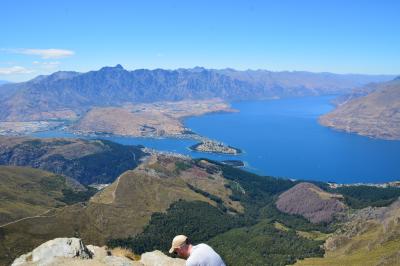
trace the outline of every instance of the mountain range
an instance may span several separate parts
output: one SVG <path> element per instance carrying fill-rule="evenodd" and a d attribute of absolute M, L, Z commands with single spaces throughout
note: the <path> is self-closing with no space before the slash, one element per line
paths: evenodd
<path fill-rule="evenodd" d="M 27 82 L 0 85 L 0 121 L 31 121 L 55 119 L 75 119 L 84 112 L 95 106 L 117 106 L 127 103 L 166 101 L 177 101 L 187 99 L 202 99 L 219 98 L 229 101 L 252 99 L 261 99 L 318 95 L 331 94 L 342 94 L 348 92 L 353 88 L 361 86 L 371 82 L 378 82 L 390 80 L 394 76 L 376 75 L 344 75 L 328 73 L 316 73 L 296 71 L 273 72 L 265 70 L 255 70 L 239 71 L 232 69 L 215 70 L 198 67 L 190 69 L 182 69 L 172 70 L 156 69 L 152 70 L 142 69 L 131 71 L 125 70 L 120 64 L 113 67 L 104 67 L 99 70 L 82 73 L 67 71 L 57 72 L 47 76 L 39 76 Z"/>

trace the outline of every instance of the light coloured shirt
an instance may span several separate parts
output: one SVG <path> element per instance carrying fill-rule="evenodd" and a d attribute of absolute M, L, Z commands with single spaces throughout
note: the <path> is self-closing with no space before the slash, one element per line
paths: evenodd
<path fill-rule="evenodd" d="M 192 247 L 191 253 L 189 257 L 186 262 L 186 266 L 226 266 L 222 259 L 221 258 L 211 247 L 206 244 L 199 244 L 197 245 Z"/>

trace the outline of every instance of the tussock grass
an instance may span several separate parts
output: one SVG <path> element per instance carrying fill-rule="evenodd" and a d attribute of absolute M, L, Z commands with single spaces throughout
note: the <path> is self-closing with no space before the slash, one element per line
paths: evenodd
<path fill-rule="evenodd" d="M 133 251 L 131 249 L 125 248 L 117 247 L 110 250 L 110 251 L 113 256 L 121 257 L 125 257 L 133 261 L 136 261 L 140 260 L 140 256 L 139 255 L 135 255 Z"/>

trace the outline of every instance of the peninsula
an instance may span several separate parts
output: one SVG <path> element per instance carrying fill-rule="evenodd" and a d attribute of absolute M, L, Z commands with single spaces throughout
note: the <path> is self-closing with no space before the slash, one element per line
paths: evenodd
<path fill-rule="evenodd" d="M 160 102 L 135 104 L 131 103 L 118 107 L 95 107 L 90 110 L 78 121 L 68 128 L 71 132 L 82 134 L 110 134 L 134 137 L 179 137 L 196 138 L 197 135 L 183 125 L 183 118 L 191 116 L 198 116 L 210 113 L 221 112 L 236 112 L 227 103 L 219 99 L 210 99 L 208 100 L 188 100 L 173 102 Z"/>
<path fill-rule="evenodd" d="M 331 112 L 320 117 L 319 122 L 323 125 L 342 131 L 356 133 L 360 135 L 375 138 L 390 140 L 400 140 L 400 76 L 392 81 L 373 84 L 369 85 L 367 95 L 353 98 L 337 106 L 337 108 Z"/>

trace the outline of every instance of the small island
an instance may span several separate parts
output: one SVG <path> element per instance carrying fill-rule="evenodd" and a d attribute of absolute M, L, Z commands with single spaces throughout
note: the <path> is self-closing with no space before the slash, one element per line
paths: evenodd
<path fill-rule="evenodd" d="M 201 142 L 191 146 L 190 149 L 194 151 L 205 152 L 213 153 L 217 153 L 233 155 L 237 155 L 241 153 L 240 149 L 229 146 L 226 145 L 220 142 L 209 140 L 204 140 Z"/>

